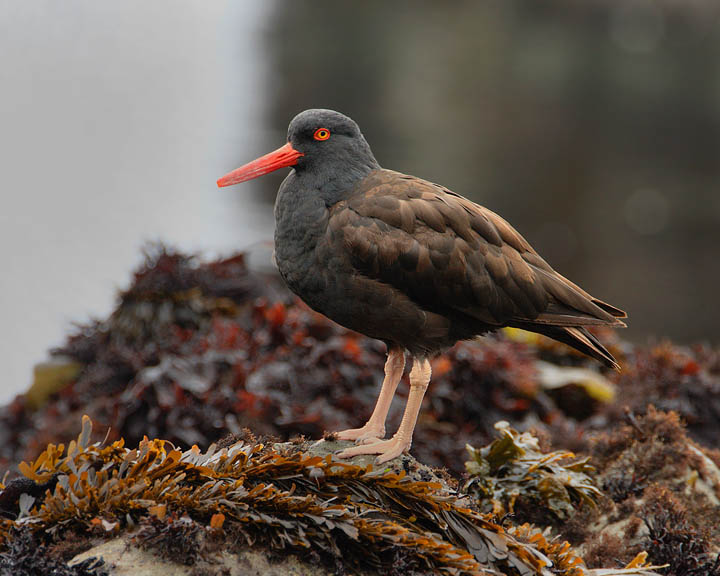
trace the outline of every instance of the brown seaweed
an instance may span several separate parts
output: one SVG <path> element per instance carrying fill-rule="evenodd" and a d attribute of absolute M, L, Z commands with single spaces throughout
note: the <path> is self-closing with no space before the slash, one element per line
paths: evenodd
<path fill-rule="evenodd" d="M 394 538 L 372 536 L 379 543 L 367 560 L 375 566 L 425 571 L 442 555 L 427 536 L 422 537 L 436 552 L 421 560 L 404 541 L 420 530 L 439 534 L 448 550 L 491 556 L 482 537 L 476 544 L 459 517 L 444 518 L 413 490 L 398 503 L 398 488 L 370 481 L 374 472 L 323 479 L 328 467 L 297 465 L 310 446 L 299 441 L 292 449 L 254 438 L 248 428 L 260 437 L 284 441 L 302 434 L 317 439 L 326 431 L 361 425 L 372 409 L 382 375 L 384 345 L 338 327 L 292 298 L 275 279 L 249 272 L 241 255 L 210 263 L 156 246 L 109 318 L 80 328 L 56 354 L 54 362 L 62 375 L 74 374 L 69 385 L 44 387 L 44 396 L 20 397 L 0 411 L 0 463 L 8 472 L 0 499 L 0 533 L 15 534 L 13 527 L 49 494 L 68 489 L 72 470 L 60 471 L 68 455 L 59 445 L 73 436 L 81 414 L 90 413 L 98 429 L 111 429 L 102 450 L 124 453 L 127 446 L 156 446 L 150 452 L 187 453 L 174 446 L 199 445 L 205 452 L 220 437 L 232 435 L 216 452 L 243 442 L 257 475 L 244 480 L 246 486 L 261 481 L 279 491 L 270 500 L 280 502 L 282 494 L 324 499 L 342 499 L 352 519 L 355 499 L 375 507 L 369 517 L 393 523 Z M 655 565 L 695 540 L 703 554 L 697 566 L 712 567 L 720 536 L 709 499 L 692 487 L 703 484 L 705 491 L 719 490 L 710 469 L 720 456 L 691 442 L 687 433 L 711 447 L 719 445 L 720 353 L 707 347 L 631 346 L 612 333 L 601 336 L 624 362 L 622 375 L 604 372 L 564 347 L 516 332 L 504 332 L 477 343 L 461 343 L 433 362 L 434 378 L 411 451 L 423 463 L 450 469 L 445 487 L 457 486 L 467 445 L 478 447 L 468 488 L 478 510 L 507 516 L 478 516 L 518 542 L 549 559 L 558 574 L 585 570 L 577 546 L 582 544 L 591 566 L 624 565 L 645 549 Z M 187 514 L 178 502 L 161 502 L 148 507 L 120 499 L 107 518 L 92 508 L 48 525 L 52 533 L 110 535 L 135 524 L 148 546 L 161 550 L 185 543 L 199 555 L 219 537 L 261 543 L 269 550 L 304 548 L 278 524 L 243 521 L 219 511 Z M 682 505 L 689 537 L 671 536 L 673 517 L 663 518 L 642 506 L 658 486 L 667 488 Z M 491 475 L 481 474 L 495 438 L 497 420 L 507 421 L 518 441 L 507 443 Z M 547 467 L 524 464 L 514 450 L 530 427 L 537 439 L 530 456 L 540 461 L 555 449 Z M 335 563 L 332 539 L 316 528 L 309 540 L 312 557 Z M 96 479 L 112 453 L 81 460 L 74 464 Z M 561 385 L 545 386 L 541 360 L 566 368 Z M 572 378 L 591 370 L 611 393 L 598 396 L 596 389 Z M 390 412 L 388 429 L 398 424 L 406 387 L 401 385 Z M 577 474 L 570 482 L 558 481 L 558 473 L 578 462 Z M 595 476 L 586 460 L 561 459 L 570 452 L 592 456 Z M 27 478 L 14 480 L 20 459 L 35 462 L 21 467 Z M 648 538 L 649 524 L 661 536 L 662 548 Z M 601 497 L 585 486 L 585 474 L 594 478 Z M 258 464 L 267 453 L 274 453 L 262 477 Z M 414 479 L 433 483 L 438 479 L 421 470 Z M 341 535 L 343 545 L 357 552 L 357 541 Z M 649 403 L 677 410 L 678 416 L 654 410 Z M 620 534 L 604 527 L 627 522 Z M 180 482 L 189 494 L 198 487 Z M 175 473 L 190 475 L 179 463 Z M 586 496 L 599 502 L 595 509 Z"/>
<path fill-rule="evenodd" d="M 507 422 L 500 422 L 495 425 L 500 437 L 482 449 L 468 448 L 471 459 L 466 465 L 470 478 L 463 488 L 476 496 L 482 509 L 499 515 L 510 514 L 521 514 L 531 520 L 533 510 L 541 510 L 546 522 L 548 512 L 560 520 L 573 516 L 576 508 L 585 505 L 594 506 L 596 500 L 601 494 L 591 477 L 594 471 L 588 457 L 577 459 L 573 453 L 567 451 L 541 452 L 537 438 L 528 432 L 522 434 L 510 427 Z"/>
<path fill-rule="evenodd" d="M 160 246 L 148 250 L 148 258 L 108 319 L 80 328 L 56 354 L 83 368 L 70 384 L 41 401 L 21 396 L 0 411 L 0 463 L 5 468 L 20 460 L 35 458 L 48 442 L 57 443 L 73 435 L 74 424 L 86 412 L 100 425 L 112 428 L 112 438 L 137 443 L 146 435 L 165 438 L 177 444 L 207 446 L 221 436 L 247 428 L 286 440 L 298 434 L 318 438 L 326 431 L 358 426 L 370 415 L 382 376 L 384 345 L 345 330 L 310 310 L 287 293 L 277 280 L 248 271 L 242 255 L 207 263 Z M 605 373 L 618 390 L 613 402 L 599 401 L 590 390 L 574 384 L 548 389 L 541 385 L 539 358 L 559 365 L 596 367 L 563 347 L 538 337 L 519 338 L 516 331 L 484 338 L 482 343 L 461 343 L 433 362 L 434 377 L 414 442 L 413 453 L 424 463 L 463 473 L 464 445 L 483 446 L 494 439 L 494 423 L 503 419 L 522 432 L 530 424 L 557 447 L 576 452 L 589 452 L 587 431 L 602 430 L 623 418 L 623 405 L 628 404 L 635 414 L 643 414 L 649 400 L 674 408 L 687 420 L 691 434 L 715 448 L 720 437 L 720 355 L 707 348 L 688 350 L 667 346 L 644 348 L 630 346 L 611 333 L 602 336 L 616 354 L 625 358 L 623 374 Z M 406 386 L 401 385 L 390 412 L 388 428 L 399 425 Z"/>
<path fill-rule="evenodd" d="M 136 449 L 126 448 L 123 441 L 91 443 L 91 421 L 84 416 L 82 432 L 66 446 L 49 445 L 37 460 L 20 466 L 25 477 L 40 484 L 57 475 L 57 485 L 40 497 L 20 497 L 17 520 L 4 525 L 0 537 L 7 547 L 12 544 L 14 529 L 29 529 L 59 538 L 66 530 L 92 530 L 96 527 L 110 534 L 129 526 L 155 526 L 138 537 L 142 542 L 185 547 L 201 533 L 230 534 L 235 545 L 262 545 L 274 550 L 312 550 L 322 557 L 340 559 L 348 566 L 387 569 L 401 550 L 405 563 L 420 571 L 453 574 L 488 574 L 494 570 L 519 575 L 563 573 L 574 576 L 588 573 L 566 544 L 549 543 L 541 534 L 527 527 L 507 531 L 490 517 L 465 508 L 458 497 L 439 483 L 412 480 L 402 472 L 372 469 L 301 451 L 296 444 L 270 446 L 237 442 L 221 449 L 213 445 L 204 453 L 195 446 L 183 452 L 167 441 L 143 439 Z M 643 563 L 634 573 L 653 573 Z"/>

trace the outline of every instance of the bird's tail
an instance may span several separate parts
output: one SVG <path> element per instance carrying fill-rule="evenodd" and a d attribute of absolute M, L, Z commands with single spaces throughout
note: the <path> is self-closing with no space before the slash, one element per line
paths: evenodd
<path fill-rule="evenodd" d="M 542 334 L 557 341 L 561 342 L 585 354 L 598 360 L 607 366 L 619 371 L 621 368 L 613 356 L 602 344 L 599 340 L 584 327 L 565 327 L 534 324 L 525 328 L 534 332 Z M 518 327 L 523 328 L 520 324 Z"/>

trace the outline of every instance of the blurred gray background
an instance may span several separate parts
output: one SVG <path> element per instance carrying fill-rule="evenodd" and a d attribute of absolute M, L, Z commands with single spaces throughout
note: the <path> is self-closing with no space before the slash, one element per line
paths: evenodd
<path fill-rule="evenodd" d="M 554 267 L 601 298 L 630 311 L 628 338 L 641 342 L 657 337 L 719 344 L 720 154 L 720 5 L 714 0 L 686 0 L 393 2 L 312 0 L 212 2 L 188 1 L 0 0 L 0 195 L 1 312 L 6 328 L 0 336 L 0 400 L 7 400 L 30 385 L 33 365 L 78 322 L 107 314 L 141 258 L 139 248 L 148 240 L 159 240 L 210 256 L 255 247 L 272 238 L 272 200 L 283 173 L 222 191 L 214 187 L 217 176 L 283 144 L 288 120 L 307 107 L 330 107 L 357 119 L 381 165 L 439 182 L 497 211 L 515 225 Z"/>

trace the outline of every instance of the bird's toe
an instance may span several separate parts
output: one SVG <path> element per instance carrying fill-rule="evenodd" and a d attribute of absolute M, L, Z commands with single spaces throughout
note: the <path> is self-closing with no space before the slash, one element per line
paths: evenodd
<path fill-rule="evenodd" d="M 403 453 L 408 452 L 410 448 L 410 444 L 399 441 L 395 441 L 389 448 L 378 455 L 375 461 L 376 464 L 382 464 L 402 455 Z"/>
<path fill-rule="evenodd" d="M 360 428 L 344 430 L 337 433 L 337 438 L 340 440 L 354 441 L 358 444 L 365 444 L 377 442 L 384 436 L 385 432 L 384 428 L 366 424 L 366 425 Z"/>
<path fill-rule="evenodd" d="M 371 454 L 378 454 L 379 452 L 372 449 L 377 445 L 382 442 L 377 442 L 379 443 L 371 444 L 359 445 L 349 448 L 343 450 L 336 454 L 337 457 L 342 459 L 355 457 L 355 456 Z"/>
<path fill-rule="evenodd" d="M 410 447 L 410 443 L 394 437 L 388 440 L 383 440 L 370 444 L 365 444 L 352 447 L 344 450 L 336 455 L 340 458 L 350 458 L 361 455 L 370 455 L 374 454 L 379 455 L 375 463 L 381 464 L 399 456 L 404 452 L 408 451 Z"/>
<path fill-rule="evenodd" d="M 382 436 L 377 435 L 369 433 L 358 437 L 355 441 L 356 444 L 361 445 L 369 445 L 377 443 L 382 441 Z"/>

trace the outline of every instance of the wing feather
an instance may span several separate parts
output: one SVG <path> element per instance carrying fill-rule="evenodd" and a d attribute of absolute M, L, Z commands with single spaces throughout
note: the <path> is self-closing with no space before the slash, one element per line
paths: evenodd
<path fill-rule="evenodd" d="M 624 312 L 595 298 L 553 270 L 512 226 L 495 213 L 435 184 L 387 170 L 378 170 L 363 181 L 362 187 L 331 208 L 329 231 L 343 235 L 343 245 L 358 273 L 395 287 L 427 310 L 444 313 L 460 314 L 491 327 L 513 325 L 530 329 L 535 326 L 545 331 L 547 326 L 570 327 L 598 325 L 623 326 Z M 584 333 L 571 333 L 572 337 L 582 341 L 585 347 L 591 344 Z"/>

